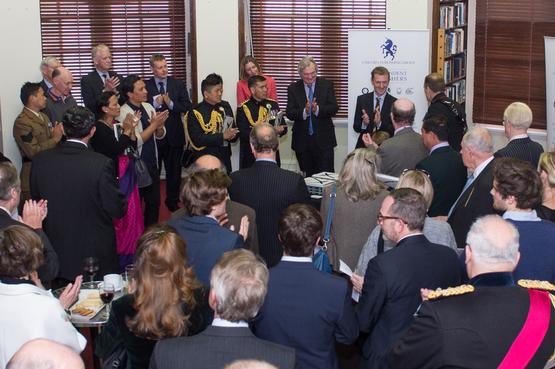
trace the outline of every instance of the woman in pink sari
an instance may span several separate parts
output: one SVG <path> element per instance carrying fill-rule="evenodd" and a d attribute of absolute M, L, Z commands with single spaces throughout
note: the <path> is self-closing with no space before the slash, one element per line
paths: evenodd
<path fill-rule="evenodd" d="M 114 220 L 116 235 L 117 252 L 122 272 L 127 264 L 131 264 L 135 253 L 136 243 L 144 229 L 142 212 L 135 170 L 133 152 L 136 148 L 135 126 L 140 118 L 129 113 L 121 124 L 114 119 L 120 115 L 120 106 L 116 95 L 112 92 L 103 92 L 98 99 L 96 131 L 91 141 L 92 146 L 94 150 L 112 159 L 114 163 L 114 174 L 118 180 L 120 190 L 126 195 L 128 202 L 128 210 L 125 216 L 120 219 Z"/>

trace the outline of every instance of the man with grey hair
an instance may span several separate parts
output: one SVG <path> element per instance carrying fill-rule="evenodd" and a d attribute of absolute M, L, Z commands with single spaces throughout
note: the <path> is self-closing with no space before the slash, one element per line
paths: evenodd
<path fill-rule="evenodd" d="M 334 125 L 332 119 L 338 113 L 338 105 L 336 99 L 333 82 L 317 76 L 317 65 L 314 59 L 310 57 L 303 57 L 299 63 L 298 72 L 301 78 L 288 86 L 288 94 L 286 112 L 288 118 L 294 122 L 292 141 L 292 148 L 295 152 L 300 168 L 308 177 L 323 171 L 334 172 L 334 148 L 337 144 Z"/>
<path fill-rule="evenodd" d="M 15 353 L 7 364 L 6 369 L 85 369 L 85 365 L 80 355 L 67 346 L 47 339 L 35 339 L 26 343 Z"/>
<path fill-rule="evenodd" d="M 211 272 L 210 284 L 209 305 L 215 313 L 213 322 L 206 330 L 195 336 L 169 339 L 160 341 L 156 346 L 151 358 L 150 369 L 208 369 L 221 368 L 237 360 L 247 359 L 262 360 L 281 368 L 295 368 L 295 350 L 256 338 L 250 330 L 248 324 L 257 314 L 265 299 L 268 281 L 268 269 L 251 251 L 241 249 L 224 253 Z"/>
<path fill-rule="evenodd" d="M 555 311 L 550 300 L 550 292 L 555 291 L 555 286 L 545 282 L 520 280 L 515 287 L 512 273 L 519 261 L 519 233 L 513 225 L 496 215 L 488 215 L 476 220 L 468 233 L 465 251 L 465 265 L 470 278 L 469 284 L 441 291 L 423 291 L 423 297 L 429 301 L 423 302 L 412 325 L 395 345 L 389 357 L 390 369 L 433 368 L 543 368 L 553 352 L 555 345 Z"/>
<path fill-rule="evenodd" d="M 105 91 L 110 91 L 118 93 L 118 88 L 121 82 L 121 76 L 116 72 L 111 70 L 112 66 L 112 56 L 109 47 L 104 44 L 100 44 L 93 47 L 91 51 L 93 62 L 95 69 L 82 77 L 80 82 L 81 90 L 81 94 L 85 106 L 94 112 L 97 110 L 97 100 L 101 93 Z"/>
<path fill-rule="evenodd" d="M 495 153 L 495 157 L 511 157 L 530 162 L 536 168 L 537 168 L 540 155 L 544 152 L 543 147 L 538 143 L 531 140 L 527 133 L 533 121 L 533 114 L 530 108 L 527 104 L 520 102 L 512 102 L 505 110 L 503 114 L 503 122 L 505 134 L 509 141 L 507 145 Z"/>
<path fill-rule="evenodd" d="M 69 108 L 76 107 L 77 103 L 73 97 L 71 92 L 73 84 L 73 76 L 71 71 L 64 67 L 57 67 L 52 73 L 52 81 L 53 85 L 46 95 L 46 106 L 43 111 L 47 115 L 51 122 L 62 122 L 64 115 Z"/>
<path fill-rule="evenodd" d="M 364 278 L 362 294 L 356 311 L 360 330 L 370 333 L 363 347 L 363 362 L 360 368 L 387 369 L 386 357 L 393 344 L 411 324 L 414 314 L 421 302 L 420 289 L 425 288 L 435 289 L 458 285 L 460 281 L 459 263 L 455 252 L 450 248 L 429 242 L 422 232 L 428 206 L 424 198 L 418 191 L 408 188 L 401 188 L 393 191 L 384 199 L 378 217 L 378 222 L 387 238 L 396 243 L 396 248 L 378 255 L 369 261 Z"/>
<path fill-rule="evenodd" d="M 489 214 L 495 214 L 496 212 L 493 206 L 493 199 L 490 192 L 493 184 L 493 143 L 491 134 L 484 128 L 480 127 L 475 127 L 467 132 L 464 136 L 461 143 L 462 148 L 461 152 L 463 163 L 471 173 L 467 179 L 466 183 L 461 193 L 449 211 L 447 219 L 453 230 L 458 248 L 461 249 L 465 247 L 465 242 L 467 233 L 471 225 L 478 217 Z"/>
<path fill-rule="evenodd" d="M 47 56 L 42 59 L 40 66 L 40 70 L 43 77 L 42 81 L 40 82 L 45 94 L 46 94 L 53 85 L 52 82 L 52 74 L 55 69 L 62 66 L 58 58 L 51 56 Z"/>

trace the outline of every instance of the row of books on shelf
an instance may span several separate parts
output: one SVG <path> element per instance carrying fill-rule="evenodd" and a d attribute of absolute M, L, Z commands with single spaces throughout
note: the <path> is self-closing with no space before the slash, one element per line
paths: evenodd
<path fill-rule="evenodd" d="M 466 3 L 461 2 L 459 3 L 455 3 L 452 5 L 442 5 L 440 8 L 440 28 L 452 28 L 461 26 L 466 25 Z"/>
<path fill-rule="evenodd" d="M 464 29 L 457 29 L 453 31 L 445 33 L 445 48 L 444 46 L 445 53 L 445 57 L 464 52 L 465 50 L 465 34 Z"/>
<path fill-rule="evenodd" d="M 446 89 L 446 94 L 448 97 L 461 104 L 465 102 L 466 84 L 466 80 L 463 79 L 452 84 L 447 86 Z"/>
<path fill-rule="evenodd" d="M 465 62 L 467 57 L 463 54 L 464 55 L 455 56 L 452 58 L 444 61 L 444 78 L 447 84 L 448 82 L 461 78 L 465 76 L 465 71 L 466 67 Z"/>

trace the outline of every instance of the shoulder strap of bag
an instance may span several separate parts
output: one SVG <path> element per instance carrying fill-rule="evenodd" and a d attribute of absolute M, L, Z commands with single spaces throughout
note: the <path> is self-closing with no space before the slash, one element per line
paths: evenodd
<path fill-rule="evenodd" d="M 461 113 L 453 101 L 448 100 L 445 96 L 444 98 L 440 98 L 439 101 L 452 111 L 457 117 L 461 123 L 465 131 L 467 130 L 468 126 L 467 124 L 465 115 Z"/>
<path fill-rule="evenodd" d="M 323 241 L 325 246 L 329 242 L 330 238 L 331 225 L 333 217 L 334 210 L 334 206 L 336 195 L 336 184 L 333 184 L 331 194 L 330 192 L 329 198 L 330 196 L 330 201 L 328 209 L 326 222 Z"/>

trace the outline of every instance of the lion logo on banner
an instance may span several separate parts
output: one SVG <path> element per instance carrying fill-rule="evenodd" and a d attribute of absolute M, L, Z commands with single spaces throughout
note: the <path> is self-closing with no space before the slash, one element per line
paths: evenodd
<path fill-rule="evenodd" d="M 380 46 L 384 55 L 384 59 L 388 58 L 390 56 L 392 61 L 393 60 L 394 60 L 396 52 L 397 52 L 397 47 L 391 39 L 386 39 L 385 43 Z"/>

